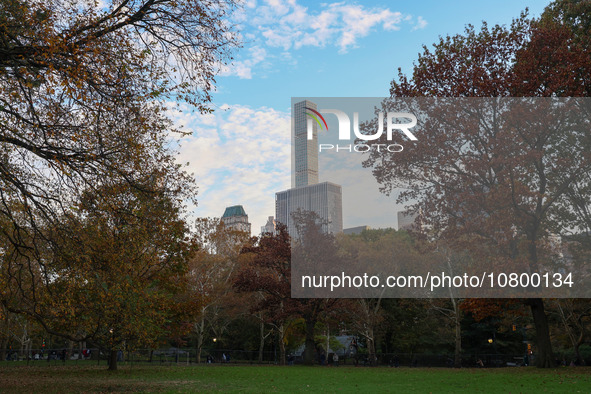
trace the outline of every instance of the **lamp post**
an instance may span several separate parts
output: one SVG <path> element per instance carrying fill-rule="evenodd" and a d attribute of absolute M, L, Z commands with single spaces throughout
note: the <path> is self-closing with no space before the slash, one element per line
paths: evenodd
<path fill-rule="evenodd" d="M 496 366 L 498 366 L 497 354 L 496 343 L 496 332 L 493 332 L 493 336 L 489 338 L 487 340 L 489 344 L 493 345 L 493 350 L 492 348 L 493 353 L 493 357 L 490 362 Z"/>

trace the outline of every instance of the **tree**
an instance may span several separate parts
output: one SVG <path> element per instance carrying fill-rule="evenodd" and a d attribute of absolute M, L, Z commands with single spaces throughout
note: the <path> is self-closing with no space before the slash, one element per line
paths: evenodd
<path fill-rule="evenodd" d="M 167 179 L 156 175 L 146 180 L 143 191 L 120 184 L 104 185 L 99 193 L 86 192 L 77 207 L 77 212 L 61 220 L 62 226 L 54 229 L 41 255 L 21 255 L 8 261 L 15 262 L 26 261 L 27 265 L 14 263 L 3 265 L 7 298 L 5 302 L 9 310 L 27 315 L 38 321 L 48 333 L 61 336 L 76 342 L 90 339 L 110 352 L 109 369 L 116 369 L 117 353 L 124 345 L 130 348 L 140 345 L 152 345 L 166 330 L 172 317 L 178 314 L 172 297 L 182 289 L 182 283 L 177 279 L 183 277 L 187 261 L 194 248 L 179 205 L 179 189 L 174 189 Z"/>
<path fill-rule="evenodd" d="M 409 353 L 412 361 L 413 355 L 420 352 L 433 353 L 436 348 L 442 345 L 442 340 L 448 342 L 446 332 L 449 331 L 437 314 L 433 313 L 429 300 L 419 299 L 383 299 L 382 306 L 384 313 L 384 321 L 382 325 L 383 333 L 383 340 L 380 347 L 387 353 Z"/>
<path fill-rule="evenodd" d="M 432 308 L 450 321 L 454 329 L 455 336 L 454 357 L 454 362 L 453 364 L 455 368 L 461 368 L 462 364 L 462 344 L 461 321 L 463 317 L 461 306 L 462 299 L 457 298 L 454 291 L 450 287 L 449 292 L 449 300 L 444 300 L 430 299 L 431 305 Z M 446 262 L 449 275 L 454 275 L 452 266 L 455 267 L 461 266 L 460 262 L 463 256 L 456 254 L 444 247 L 438 247 L 435 253 Z"/>
<path fill-rule="evenodd" d="M 591 45 L 589 44 L 591 36 L 591 6 L 588 1 L 572 0 L 557 0 L 547 6 L 539 20 L 532 21 L 532 26 L 529 39 L 523 48 L 519 50 L 514 69 L 517 84 L 513 88 L 513 95 L 528 96 L 590 97 L 591 93 Z"/>
<path fill-rule="evenodd" d="M 291 239 L 284 225 L 280 225 L 276 235 L 268 234 L 263 234 L 252 247 L 244 248 L 242 252 L 245 256 L 245 260 L 235 279 L 234 286 L 238 291 L 258 293 L 251 311 L 264 313 L 267 323 L 274 327 L 278 334 L 280 353 L 280 363 L 285 365 L 285 344 L 290 324 L 296 318 L 301 317 L 304 321 L 305 340 L 304 363 L 309 365 L 313 364 L 316 347 L 315 333 L 316 325 L 331 308 L 337 303 L 337 299 L 291 298 L 292 258 Z"/>
<path fill-rule="evenodd" d="M 360 235 L 349 235 L 339 234 L 336 238 L 340 251 L 339 258 L 350 271 L 354 267 L 361 267 L 365 273 L 379 275 L 384 266 L 384 262 L 388 262 L 389 274 L 397 274 L 400 267 L 404 265 L 417 266 L 417 254 L 407 233 L 403 231 L 399 232 L 392 229 L 380 229 L 378 230 L 364 230 Z M 359 298 L 349 303 L 345 311 L 352 329 L 362 335 L 365 339 L 370 365 L 377 364 L 376 344 L 380 331 L 380 327 L 383 323 L 385 318 L 382 306 L 383 300 L 388 296 L 385 287 L 370 297 Z"/>
<path fill-rule="evenodd" d="M 0 142 L 2 149 L 0 160 L 0 235 L 16 250 L 12 257 L 20 259 L 19 264 L 29 264 L 21 257 L 41 253 L 52 232 L 74 213 L 84 191 L 91 190 L 96 194 L 106 191 L 105 184 L 127 184 L 141 191 L 147 177 L 159 171 L 171 171 L 168 176 L 184 178 L 182 173 L 169 164 L 175 162 L 165 146 L 172 126 L 165 116 L 167 99 L 185 100 L 202 112 L 207 112 L 216 73 L 229 56 L 236 43 L 232 28 L 225 19 L 235 6 L 231 0 L 207 2 L 192 0 L 185 1 L 125 0 L 102 3 L 82 1 L 37 1 L 5 0 L 0 3 Z"/>
<path fill-rule="evenodd" d="M 411 79 L 401 73 L 391 87 L 391 98 L 438 97 L 431 101 L 412 100 L 413 109 L 437 108 L 439 116 L 431 117 L 417 135 L 419 139 L 411 148 L 393 157 L 373 152 L 364 164 L 373 167 L 376 178 L 387 193 L 398 187 L 409 188 L 401 193 L 399 201 L 412 203 L 413 210 L 422 210 L 423 218 L 439 237 L 489 260 L 495 258 L 507 268 L 525 264 L 534 272 L 545 263 L 544 242 L 551 231 L 564 225 L 554 213 L 580 175 L 590 171 L 589 136 L 581 127 L 582 119 L 564 119 L 550 101 L 540 102 L 540 108 L 527 107 L 527 101 L 513 102 L 499 100 L 454 102 L 441 97 L 494 97 L 537 92 L 524 88 L 526 76 L 518 71 L 532 33 L 530 22 L 523 16 L 507 28 L 496 26 L 489 29 L 486 23 L 478 33 L 469 25 L 464 35 L 442 38 L 433 51 L 425 48 L 414 67 Z M 539 367 L 550 367 L 554 363 L 547 319 L 542 298 L 533 298 L 528 301 L 536 326 Z M 564 128 L 560 130 L 550 125 L 547 116 L 555 116 Z M 385 100 L 383 111 L 397 108 L 394 100 Z M 576 102 L 572 113 L 586 109 Z M 563 129 L 574 144 L 566 142 Z"/>
<path fill-rule="evenodd" d="M 238 256 L 242 247 L 248 244 L 249 234 L 231 229 L 218 219 L 202 218 L 196 221 L 197 242 L 199 250 L 190 261 L 187 276 L 188 286 L 186 295 L 196 312 L 196 319 L 193 323 L 195 332 L 197 336 L 197 362 L 200 362 L 204 339 L 207 329 L 212 329 L 216 337 L 221 339 L 224 330 L 233 314 L 227 314 L 238 307 L 232 290 L 232 278 L 238 262 Z"/>
<path fill-rule="evenodd" d="M 552 310 L 558 317 L 560 324 L 557 328 L 559 333 L 565 334 L 573 348 L 578 365 L 586 365 L 585 361 L 580 352 L 580 347 L 589 336 L 589 323 L 591 319 L 591 305 L 587 299 L 556 299 L 551 306 Z"/>
<path fill-rule="evenodd" d="M 292 278 L 300 278 L 305 274 L 320 272 L 328 274 L 339 270 L 339 265 L 332 264 L 339 255 L 335 236 L 327 231 L 327 224 L 313 211 L 298 210 L 291 214 L 295 223 L 297 234 L 292 246 L 291 272 Z M 303 356 L 305 365 L 310 365 L 314 363 L 316 349 L 315 332 L 316 324 L 327 318 L 330 311 L 338 306 L 339 299 L 335 298 L 314 298 L 314 289 L 307 289 L 304 296 L 308 298 L 298 298 L 299 309 L 305 323 L 305 347 Z"/>
<path fill-rule="evenodd" d="M 266 316 L 266 323 L 272 325 L 278 333 L 280 356 L 279 363 L 285 366 L 285 339 L 289 321 L 299 315 L 300 311 L 299 300 L 291 298 L 290 288 L 291 282 L 291 253 L 290 238 L 285 226 L 279 225 L 275 235 L 267 233 L 262 235 L 255 244 L 242 250 L 243 262 L 234 279 L 233 287 L 239 292 L 256 293 L 255 303 L 251 308 L 251 312 L 262 313 Z"/>
<path fill-rule="evenodd" d="M 217 71 L 229 59 L 237 37 L 225 18 L 236 7 L 232 0 L 211 1 L 127 0 L 102 2 L 4 0 L 0 4 L 0 180 L 0 236 L 4 251 L 0 276 L 0 285 L 10 290 L 2 293 L 2 301 L 9 309 L 34 316 L 52 332 L 72 338 L 99 335 L 99 327 L 90 328 L 75 319 L 72 326 L 48 323 L 46 312 L 56 292 L 75 305 L 89 280 L 94 297 L 103 290 L 105 297 L 127 296 L 130 288 L 146 293 L 146 298 L 137 300 L 147 311 L 151 302 L 158 304 L 166 298 L 150 297 L 156 282 L 165 283 L 167 278 L 157 276 L 174 272 L 156 269 L 152 263 L 163 264 L 174 248 L 184 248 L 179 221 L 178 234 L 166 228 L 178 204 L 170 199 L 167 207 L 162 192 L 180 200 L 196 194 L 190 181 L 175 163 L 169 149 L 171 123 L 166 117 L 166 100 L 186 101 L 201 112 L 208 112 Z M 109 255 L 131 264 L 143 262 L 154 268 L 129 275 L 112 267 Z M 70 318 L 86 311 L 55 304 L 55 312 Z M 157 209 L 170 209 L 163 218 L 135 216 L 135 209 L 154 216 Z M 124 239 L 139 248 L 126 251 L 121 248 Z M 146 259 L 130 255 L 148 247 Z M 117 334 L 109 340 L 114 343 L 128 336 Z M 146 234 L 146 220 L 154 234 Z M 130 206 L 141 201 L 144 208 Z M 98 273 L 96 278 L 85 277 L 90 273 Z M 159 189 L 156 180 L 169 190 Z M 100 268 L 106 264 L 109 269 L 103 273 Z M 81 264 L 86 271 L 70 265 Z M 160 196 L 151 203 L 149 196 Z M 76 275 L 81 282 L 72 284 Z"/>

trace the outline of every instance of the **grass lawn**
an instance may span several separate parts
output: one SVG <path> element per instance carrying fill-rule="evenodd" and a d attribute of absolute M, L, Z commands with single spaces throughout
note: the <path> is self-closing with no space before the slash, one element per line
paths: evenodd
<path fill-rule="evenodd" d="M 454 392 L 467 392 L 540 393 L 544 392 L 591 393 L 591 367 L 566 367 L 549 370 L 540 370 L 533 367 L 489 369 L 439 369 L 409 368 L 321 367 L 235 366 L 231 365 L 195 366 L 123 366 L 116 372 L 106 371 L 105 366 L 87 365 L 70 366 L 56 365 L 25 366 L 12 363 L 0 363 L 0 393 L 130 392 L 246 392 L 255 393 L 278 392 L 356 392 L 367 393 L 398 392 L 402 393 L 413 392 L 427 393 Z"/>

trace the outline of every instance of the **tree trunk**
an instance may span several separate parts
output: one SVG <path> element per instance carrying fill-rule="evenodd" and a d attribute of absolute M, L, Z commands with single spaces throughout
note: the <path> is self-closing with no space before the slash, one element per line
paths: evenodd
<path fill-rule="evenodd" d="M 8 344 L 8 339 L 3 337 L 2 338 L 0 341 L 0 361 L 2 361 L 6 360 L 6 348 Z"/>
<path fill-rule="evenodd" d="M 575 327 L 580 328 L 579 337 L 575 338 L 574 328 L 570 325 L 562 307 L 560 300 L 558 299 L 556 302 L 564 327 L 565 331 L 567 332 L 574 350 L 576 358 L 580 365 L 585 365 L 584 360 L 581 356 L 579 348 L 582 343 L 583 345 L 585 329 L 580 316 Z"/>
<path fill-rule="evenodd" d="M 544 301 L 540 298 L 534 298 L 527 301 L 530 307 L 536 331 L 536 344 L 537 348 L 536 361 L 537 368 L 554 368 L 555 362 L 550 337 L 548 319 L 544 309 Z M 539 222 L 535 222 L 528 236 L 530 242 L 529 247 L 529 265 L 532 272 L 538 272 L 538 254 L 536 242 L 538 239 Z"/>
<path fill-rule="evenodd" d="M 306 331 L 305 347 L 303 357 L 303 361 L 305 365 L 313 365 L 315 356 L 315 345 L 314 332 L 316 321 L 316 319 L 311 317 L 306 317 L 305 321 Z"/>
<path fill-rule="evenodd" d="M 455 326 L 455 343 L 454 364 L 454 368 L 461 368 L 462 364 L 461 351 L 462 342 L 461 341 L 461 323 L 459 319 L 456 319 Z"/>
<path fill-rule="evenodd" d="M 455 337 L 454 360 L 454 368 L 461 368 L 461 362 L 462 364 L 461 355 L 461 310 L 459 306 L 459 300 L 455 297 L 451 288 L 449 288 L 450 300 L 452 304 L 453 310 L 453 320 L 455 328 Z M 451 274 L 453 272 L 451 259 L 449 254 L 446 259 L 448 269 Z"/>
<path fill-rule="evenodd" d="M 0 316 L 3 316 L 3 326 L 0 330 L 0 361 L 6 360 L 6 347 L 8 346 L 10 327 L 10 320 L 7 309 L 3 307 L 0 311 Z"/>
<path fill-rule="evenodd" d="M 26 345 L 27 351 L 26 349 L 27 360 L 31 359 L 32 357 L 32 347 L 33 343 L 32 339 L 28 339 L 30 340 L 27 343 L 27 347 Z"/>
<path fill-rule="evenodd" d="M 69 340 L 68 343 L 68 354 L 71 358 L 73 356 L 74 342 L 71 340 Z"/>
<path fill-rule="evenodd" d="M 544 308 L 544 304 L 542 298 L 535 298 L 527 300 L 527 303 L 530 307 L 536 330 L 536 341 L 537 353 L 535 359 L 537 368 L 553 368 L 555 365 L 555 361 L 550 338 L 548 320 Z"/>
<path fill-rule="evenodd" d="M 326 327 L 326 343 L 325 348 L 327 364 L 328 364 L 328 359 L 330 343 L 330 332 L 329 325 L 327 322 Z"/>
<path fill-rule="evenodd" d="M 200 336 L 199 335 L 197 339 L 196 358 L 196 363 L 199 364 L 201 363 L 201 356 L 203 344 L 203 338 Z"/>
<path fill-rule="evenodd" d="M 282 365 L 286 365 L 286 350 L 284 341 L 284 337 L 285 333 L 284 332 L 283 325 L 280 327 L 282 328 L 279 333 L 279 343 L 280 355 L 279 364 Z"/>
<path fill-rule="evenodd" d="M 205 311 L 206 310 L 202 309 L 202 313 L 201 320 L 197 325 L 197 339 L 196 360 L 197 364 L 201 364 L 201 356 L 203 345 L 204 336 L 205 320 Z"/>
<path fill-rule="evenodd" d="M 111 349 L 109 357 L 109 363 L 108 370 L 114 371 L 117 370 L 117 357 L 118 351 L 115 349 Z"/>
<path fill-rule="evenodd" d="M 581 318 L 579 318 L 579 322 L 581 325 L 581 331 L 579 337 L 575 343 L 574 346 L 575 354 L 577 358 L 578 362 L 580 366 L 586 366 L 585 359 L 581 356 L 580 351 L 580 347 L 584 342 L 585 337 L 585 333 L 584 328 L 581 321 Z"/>
<path fill-rule="evenodd" d="M 260 324 L 260 338 L 259 347 L 258 358 L 258 362 L 261 363 L 263 362 L 263 355 L 265 342 L 264 327 L 264 323 L 261 319 Z"/>
<path fill-rule="evenodd" d="M 461 368 L 462 364 L 461 351 L 462 351 L 461 328 L 461 311 L 459 307 L 455 298 L 452 298 L 454 308 L 455 338 L 454 366 L 454 368 Z"/>
<path fill-rule="evenodd" d="M 369 360 L 368 360 L 371 366 L 375 366 L 377 361 L 376 353 L 375 349 L 374 332 L 373 327 L 369 327 L 371 328 L 368 328 L 366 338 L 367 338 L 368 356 Z"/>

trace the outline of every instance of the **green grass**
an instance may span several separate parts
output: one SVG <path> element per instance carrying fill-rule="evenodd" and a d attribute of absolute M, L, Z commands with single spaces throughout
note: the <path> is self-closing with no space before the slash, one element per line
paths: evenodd
<path fill-rule="evenodd" d="M 124 366 L 115 372 L 106 371 L 105 366 L 56 366 L 16 366 L 3 363 L 0 367 L 0 393 L 127 392 L 237 392 L 256 393 L 279 392 L 355 392 L 368 393 L 397 392 L 442 393 L 446 392 L 517 393 L 540 393 L 544 392 L 591 393 L 591 367 L 571 367 L 543 370 L 534 368 L 466 369 L 457 370 L 449 369 L 399 368 L 312 367 L 244 366 L 136 366 Z"/>

